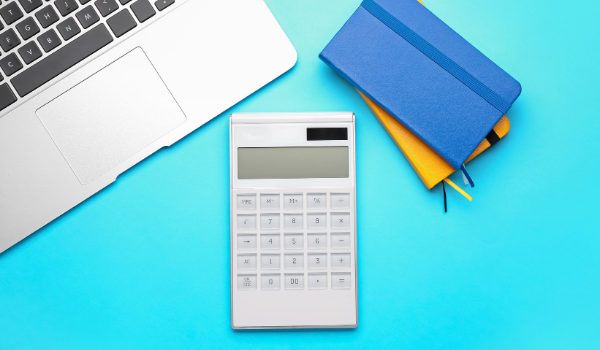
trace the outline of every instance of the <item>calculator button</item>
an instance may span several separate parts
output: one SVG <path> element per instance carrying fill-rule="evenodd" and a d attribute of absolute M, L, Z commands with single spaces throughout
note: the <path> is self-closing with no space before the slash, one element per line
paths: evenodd
<path fill-rule="evenodd" d="M 331 228 L 334 229 L 345 229 L 350 228 L 350 214 L 348 213 L 331 213 Z"/>
<path fill-rule="evenodd" d="M 240 270 L 256 270 L 257 261 L 256 260 L 256 254 L 239 254 L 237 258 L 238 268 Z"/>
<path fill-rule="evenodd" d="M 349 209 L 350 207 L 350 195 L 347 193 L 332 193 L 331 196 L 331 208 L 334 209 Z"/>
<path fill-rule="evenodd" d="M 327 197 L 325 193 L 311 193 L 307 194 L 307 208 L 310 209 L 326 209 L 327 207 Z"/>
<path fill-rule="evenodd" d="M 350 262 L 351 258 L 349 253 L 331 253 L 331 267 L 334 269 L 339 269 L 350 268 L 351 264 Z"/>
<path fill-rule="evenodd" d="M 261 214 L 261 229 L 272 230 L 278 230 L 280 227 L 280 214 Z"/>
<path fill-rule="evenodd" d="M 325 273 L 309 273 L 308 276 L 308 289 L 327 289 L 327 274 Z"/>
<path fill-rule="evenodd" d="M 303 209 L 303 194 L 284 194 L 284 208 L 287 209 Z"/>
<path fill-rule="evenodd" d="M 238 275 L 238 290 L 256 290 L 256 288 L 257 280 L 256 275 Z"/>
<path fill-rule="evenodd" d="M 308 269 L 326 269 L 327 267 L 327 254 L 325 253 L 309 253 L 308 256 Z"/>
<path fill-rule="evenodd" d="M 326 229 L 327 227 L 327 215 L 324 213 L 309 213 L 307 216 L 308 225 L 308 229 Z"/>
<path fill-rule="evenodd" d="M 237 209 L 240 210 L 255 210 L 256 208 L 256 195 L 252 194 L 253 195 L 249 195 L 243 194 L 245 195 L 237 195 Z"/>
<path fill-rule="evenodd" d="M 302 274 L 285 274 L 285 289 L 304 289 L 304 275 Z"/>
<path fill-rule="evenodd" d="M 254 234 L 239 234 L 237 238 L 237 244 L 238 250 L 255 250 L 257 246 L 256 241 L 256 235 Z"/>
<path fill-rule="evenodd" d="M 237 218 L 237 224 L 238 230 L 255 230 L 256 228 L 256 215 L 238 215 Z"/>
<path fill-rule="evenodd" d="M 261 203 L 260 203 L 262 211 L 263 210 L 279 210 L 280 208 L 280 195 L 278 194 L 261 194 L 260 199 Z"/>
<path fill-rule="evenodd" d="M 333 273 L 331 274 L 332 284 L 332 289 L 350 289 L 351 285 L 351 274 L 349 273 Z"/>
<path fill-rule="evenodd" d="M 261 257 L 261 268 L 264 269 L 279 269 L 280 267 L 280 254 L 262 254 Z"/>
<path fill-rule="evenodd" d="M 278 234 L 261 234 L 261 248 L 264 249 L 279 249 L 280 247 L 280 235 Z"/>
<path fill-rule="evenodd" d="M 303 229 L 303 214 L 284 214 L 284 228 L 288 230 L 293 229 Z"/>
<path fill-rule="evenodd" d="M 304 256 L 303 252 L 298 254 L 285 254 L 285 268 L 288 269 L 303 269 L 304 267 Z"/>
<path fill-rule="evenodd" d="M 350 234 L 348 233 L 331 233 L 331 248 L 334 249 L 349 249 L 350 247 Z"/>
<path fill-rule="evenodd" d="M 321 249 L 326 249 L 327 247 L 327 241 L 326 234 L 324 233 L 310 233 L 307 235 L 308 245 L 308 249 L 314 249 L 312 250 Z"/>
<path fill-rule="evenodd" d="M 262 275 L 261 276 L 261 282 L 262 290 L 279 290 L 280 288 L 280 274 L 264 274 Z"/>
<path fill-rule="evenodd" d="M 284 237 L 284 245 L 285 249 L 304 249 L 303 234 L 285 234 Z"/>

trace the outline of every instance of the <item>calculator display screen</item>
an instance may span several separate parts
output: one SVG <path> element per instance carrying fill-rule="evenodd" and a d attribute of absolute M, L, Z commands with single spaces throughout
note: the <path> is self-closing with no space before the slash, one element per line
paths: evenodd
<path fill-rule="evenodd" d="M 257 148 L 238 148 L 238 179 L 294 179 L 317 178 L 349 178 L 349 148 L 345 146 L 335 147 L 287 147 Z"/>

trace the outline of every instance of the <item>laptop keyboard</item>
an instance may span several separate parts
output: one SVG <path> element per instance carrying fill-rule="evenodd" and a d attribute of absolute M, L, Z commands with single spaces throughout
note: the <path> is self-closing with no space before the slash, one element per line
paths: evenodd
<path fill-rule="evenodd" d="M 0 111 L 15 103 L 18 99 L 27 96 L 43 85 L 83 60 L 163 11 L 175 3 L 175 0 L 159 0 L 152 4 L 147 0 L 57 0 L 52 2 L 48 0 L 16 0 L 10 1 L 0 0 L 0 46 L 3 53 L 0 58 Z"/>

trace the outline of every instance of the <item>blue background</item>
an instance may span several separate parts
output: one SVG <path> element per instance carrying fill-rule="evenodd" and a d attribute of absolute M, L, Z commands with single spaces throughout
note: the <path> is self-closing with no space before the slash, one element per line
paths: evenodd
<path fill-rule="evenodd" d="M 211 347 L 261 348 L 282 347 L 358 347 L 414 349 L 600 349 L 600 185 L 599 128 L 600 93 L 599 2 L 426 0 L 427 7 L 523 84 L 523 92 L 508 114 L 512 127 L 507 137 L 467 166 L 477 186 L 468 190 L 475 200 L 470 203 L 453 190 L 448 190 L 449 212 L 444 214 L 440 187 L 428 191 L 353 88 L 317 59 L 317 55 L 358 6 L 359 0 L 270 0 L 266 1 L 299 53 L 298 64 L 288 73 L 168 149 L 164 149 L 121 176 L 117 182 L 0 256 L 0 349 L 190 348 Z M 352 331 L 232 331 L 230 324 L 228 113 L 234 112 L 336 111 L 349 110 L 357 115 L 359 327 Z M 460 173 L 451 177 L 460 184 Z"/>

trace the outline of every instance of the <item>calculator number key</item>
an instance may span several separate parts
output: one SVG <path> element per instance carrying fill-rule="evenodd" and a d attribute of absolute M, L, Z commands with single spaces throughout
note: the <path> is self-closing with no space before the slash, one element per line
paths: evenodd
<path fill-rule="evenodd" d="M 256 208 L 256 195 L 249 195 L 246 194 L 242 195 L 237 195 L 237 209 L 240 210 L 255 210 Z"/>
<path fill-rule="evenodd" d="M 284 228 L 288 230 L 291 229 L 303 229 L 303 214 L 284 214 Z"/>
<path fill-rule="evenodd" d="M 326 229 L 327 227 L 327 215 L 324 213 L 309 213 L 307 216 L 308 225 L 308 229 Z"/>
<path fill-rule="evenodd" d="M 288 269 L 303 269 L 304 267 L 304 254 L 300 253 L 301 254 L 285 254 L 285 268 Z"/>
<path fill-rule="evenodd" d="M 334 209 L 349 209 L 350 207 L 350 194 L 348 193 L 332 193 L 331 196 L 331 208 Z"/>
<path fill-rule="evenodd" d="M 308 269 L 326 269 L 327 267 L 327 254 L 325 253 L 309 253 L 308 256 Z"/>
<path fill-rule="evenodd" d="M 332 253 L 331 256 L 331 267 L 334 269 L 343 269 L 350 268 L 351 266 L 351 257 L 349 253 Z"/>
<path fill-rule="evenodd" d="M 237 257 L 237 261 L 238 269 L 241 270 L 256 270 L 257 260 L 256 254 L 239 254 Z"/>
<path fill-rule="evenodd" d="M 284 243 L 285 249 L 304 249 L 303 234 L 285 234 L 284 237 Z"/>
<path fill-rule="evenodd" d="M 303 209 L 303 194 L 284 194 L 284 208 L 287 209 Z"/>
<path fill-rule="evenodd" d="M 239 234 L 237 238 L 237 244 L 238 250 L 255 250 L 257 246 L 256 238 L 256 234 Z"/>
<path fill-rule="evenodd" d="M 280 254 L 262 254 L 261 257 L 261 267 L 263 270 L 270 269 L 279 269 L 280 267 Z"/>
<path fill-rule="evenodd" d="M 261 229 L 270 230 L 278 230 L 280 227 L 280 214 L 261 214 Z"/>
<path fill-rule="evenodd" d="M 278 234 L 262 234 L 261 237 L 261 248 L 264 249 L 279 249 L 280 247 L 280 235 Z"/>
<path fill-rule="evenodd" d="M 325 273 L 309 273 L 308 276 L 308 289 L 317 290 L 322 290 L 327 289 L 327 274 Z"/>
<path fill-rule="evenodd" d="M 349 249 L 350 247 L 350 233 L 331 233 L 331 248 L 335 250 L 345 249 Z"/>
<path fill-rule="evenodd" d="M 325 193 L 311 193 L 307 194 L 307 205 L 308 209 L 326 209 L 327 207 L 327 197 Z"/>
<path fill-rule="evenodd" d="M 293 290 L 296 289 L 300 290 L 304 289 L 304 275 L 302 274 L 285 274 L 285 289 Z"/>
<path fill-rule="evenodd" d="M 309 233 L 308 236 L 308 249 L 315 250 L 322 249 L 326 249 L 327 247 L 327 235 L 324 233 Z"/>
<path fill-rule="evenodd" d="M 237 275 L 238 290 L 256 290 L 257 280 L 256 275 Z"/>
<path fill-rule="evenodd" d="M 350 289 L 351 287 L 351 274 L 349 273 L 333 273 L 331 274 L 332 284 L 332 289 L 336 290 L 345 289 Z"/>
<path fill-rule="evenodd" d="M 261 194 L 260 199 L 260 205 L 262 210 L 279 210 L 280 208 L 280 195 L 278 194 Z"/>
<path fill-rule="evenodd" d="M 255 230 L 256 228 L 256 215 L 238 215 L 237 218 L 237 226 L 238 230 Z"/>
<path fill-rule="evenodd" d="M 264 290 L 279 290 L 280 288 L 280 274 L 263 274 L 261 277 L 261 289 Z"/>
<path fill-rule="evenodd" d="M 334 229 L 346 229 L 350 228 L 350 214 L 348 213 L 331 213 L 331 228 Z"/>

